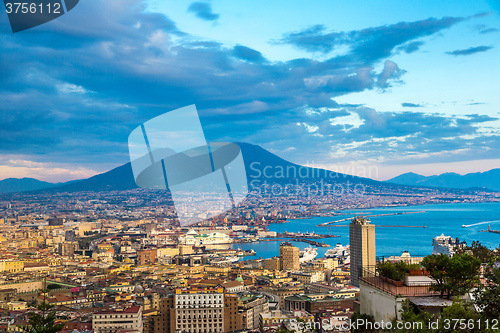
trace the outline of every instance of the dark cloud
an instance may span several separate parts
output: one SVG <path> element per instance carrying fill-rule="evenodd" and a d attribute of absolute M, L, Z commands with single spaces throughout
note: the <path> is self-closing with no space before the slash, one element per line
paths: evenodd
<path fill-rule="evenodd" d="M 233 48 L 233 55 L 237 57 L 238 58 L 252 62 L 261 62 L 265 61 L 265 59 L 260 52 L 250 48 L 244 46 L 238 45 Z"/>
<path fill-rule="evenodd" d="M 202 2 L 194 2 L 189 6 L 188 10 L 189 12 L 193 12 L 198 18 L 209 21 L 214 21 L 218 19 L 219 18 L 219 14 L 213 13 L 212 8 L 210 3 Z"/>
<path fill-rule="evenodd" d="M 172 20 L 163 15 L 146 11 L 145 2 L 140 0 L 96 0 L 79 3 L 77 16 L 74 11 L 28 33 L 12 34 L 5 15 L 0 15 L 0 33 L 3 42 L 0 46 L 0 101 L 2 108 L 0 115 L 0 154 L 21 154 L 39 161 L 74 163 L 125 163 L 128 157 L 127 140 L 130 131 L 145 121 L 171 110 L 196 103 L 208 141 L 245 141 L 280 150 L 294 146 L 300 151 L 319 156 L 328 156 L 328 147 L 342 145 L 344 150 L 353 152 L 357 149 L 368 157 L 380 154 L 381 147 L 392 149 L 394 156 L 401 156 L 410 151 L 421 152 L 425 150 L 446 151 L 460 145 L 479 149 L 487 144 L 500 146 L 494 137 L 484 138 L 478 132 L 477 125 L 490 121 L 477 115 L 456 119 L 435 114 L 381 112 L 358 105 L 338 105 L 333 98 L 346 94 L 373 89 L 385 89 L 400 80 L 404 70 L 387 58 L 396 48 L 411 43 L 412 39 L 440 31 L 463 19 L 459 18 L 432 19 L 341 33 L 339 39 L 347 38 L 352 51 L 348 54 L 323 60 L 305 58 L 273 62 L 268 60 L 258 51 L 242 45 L 228 46 L 216 41 L 204 40 L 180 31 Z M 284 157 L 306 160 L 299 152 Z M 326 33 L 317 28 L 316 35 L 321 41 Z M 458 138 L 466 134 L 476 135 L 474 140 Z M 432 146 L 424 147 L 425 140 L 431 140 Z M 444 136 L 460 139 L 446 141 Z M 387 145 L 395 139 L 398 146 Z M 492 148 L 488 153 L 498 152 Z M 420 27 L 424 32 L 415 32 Z"/>
<path fill-rule="evenodd" d="M 485 52 L 493 48 L 492 46 L 479 46 L 475 47 L 472 47 L 465 49 L 456 50 L 448 52 L 445 53 L 447 54 L 457 56 L 464 56 L 471 55 L 476 53 Z"/>
<path fill-rule="evenodd" d="M 313 52 L 329 53 L 339 46 L 348 45 L 351 49 L 348 56 L 356 57 L 360 60 L 368 63 L 381 58 L 390 56 L 394 49 L 399 46 L 418 38 L 429 36 L 448 28 L 457 23 L 465 20 L 468 18 L 456 17 L 445 17 L 440 19 L 430 18 L 424 20 L 412 22 L 400 22 L 395 24 L 345 32 L 328 32 L 324 25 L 317 25 L 302 31 L 285 34 L 282 39 L 275 41 L 276 43 L 289 44 L 306 51 Z M 409 50 L 413 51 L 421 45 L 418 44 L 408 44 Z"/>
<path fill-rule="evenodd" d="M 423 107 L 423 105 L 419 104 L 411 103 L 407 102 L 403 102 L 405 103 L 402 103 L 402 107 L 409 107 L 414 108 Z"/>
<path fill-rule="evenodd" d="M 424 42 L 420 41 L 414 41 L 401 46 L 397 48 L 397 49 L 405 52 L 409 54 L 417 51 L 421 48 L 420 47 L 424 45 Z"/>
<path fill-rule="evenodd" d="M 480 34 L 484 34 L 491 33 L 499 31 L 497 28 L 486 28 L 484 29 L 479 31 Z"/>

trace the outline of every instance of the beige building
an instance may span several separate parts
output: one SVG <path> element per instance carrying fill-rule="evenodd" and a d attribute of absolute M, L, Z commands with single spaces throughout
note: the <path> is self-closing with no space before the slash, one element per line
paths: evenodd
<path fill-rule="evenodd" d="M 222 286 L 210 288 L 177 288 L 174 294 L 160 300 L 159 315 L 154 318 L 154 333 L 161 333 L 188 332 L 195 333 L 205 333 L 228 332 L 241 330 L 242 326 L 241 314 L 238 313 L 238 297 L 234 294 L 227 294 Z"/>
<path fill-rule="evenodd" d="M 123 309 L 106 310 L 95 312 L 92 319 L 92 326 L 95 333 L 113 333 L 124 330 L 131 332 L 143 332 L 142 311 L 142 306 L 133 306 Z"/>
<path fill-rule="evenodd" d="M 283 242 L 280 246 L 280 270 L 300 270 L 300 263 L 299 259 L 300 255 L 299 248 L 295 246 L 288 242 Z"/>
<path fill-rule="evenodd" d="M 302 282 L 304 284 L 309 284 L 317 282 L 321 282 L 325 281 L 325 273 L 322 271 L 315 271 L 313 272 L 295 272 L 291 274 L 291 276 L 294 280 Z"/>
<path fill-rule="evenodd" d="M 359 287 L 358 278 L 363 276 L 363 271 L 367 269 L 372 268 L 376 265 L 375 229 L 375 227 L 369 220 L 362 217 L 355 217 L 351 222 L 349 227 L 350 241 L 350 266 L 351 284 Z"/>
<path fill-rule="evenodd" d="M 274 258 L 265 259 L 264 262 L 264 269 L 268 270 L 275 271 L 280 269 L 280 258 L 278 257 L 272 257 Z"/>

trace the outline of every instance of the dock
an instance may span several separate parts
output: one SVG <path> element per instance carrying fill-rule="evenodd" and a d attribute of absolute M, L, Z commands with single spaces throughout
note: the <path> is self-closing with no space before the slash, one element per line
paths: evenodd
<path fill-rule="evenodd" d="M 422 226 L 418 226 L 400 225 L 373 225 L 377 228 L 381 227 L 400 228 L 426 228 L 428 227 L 424 225 Z M 349 225 L 344 224 L 342 225 L 329 225 L 328 228 L 337 227 L 349 227 Z"/>
<path fill-rule="evenodd" d="M 425 211 L 419 211 L 415 212 L 402 212 L 383 214 L 369 215 L 363 216 L 367 218 L 374 217 L 390 216 L 401 215 L 414 214 L 421 213 L 425 213 Z M 317 225 L 315 226 L 322 227 L 329 227 L 337 223 L 351 220 L 355 217 L 350 217 L 348 218 L 342 219 L 334 221 L 326 222 Z"/>

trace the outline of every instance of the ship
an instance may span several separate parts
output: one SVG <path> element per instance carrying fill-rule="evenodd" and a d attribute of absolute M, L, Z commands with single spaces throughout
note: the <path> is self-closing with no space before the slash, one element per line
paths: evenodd
<path fill-rule="evenodd" d="M 300 263 L 303 263 L 308 262 L 313 260 L 317 257 L 318 253 L 317 252 L 317 248 L 308 247 L 301 251 L 300 252 L 301 255 L 299 259 Z"/>
<path fill-rule="evenodd" d="M 457 247 L 461 246 L 458 238 L 454 239 L 450 236 L 445 236 L 444 234 L 440 234 L 442 235 L 433 238 L 433 254 L 445 254 L 449 256 L 452 256 L 455 252 L 456 247 Z"/>
<path fill-rule="evenodd" d="M 187 232 L 185 236 L 179 236 L 179 245 L 190 245 L 198 247 L 209 245 L 229 244 L 233 244 L 233 239 L 225 233 L 215 232 L 203 234 L 198 234 L 193 228 Z"/>
<path fill-rule="evenodd" d="M 230 256 L 232 257 L 219 257 L 210 261 L 211 264 L 219 266 L 228 266 L 237 262 L 241 258 L 234 256 Z"/>
<path fill-rule="evenodd" d="M 327 250 L 325 254 L 325 257 L 330 258 L 337 258 L 345 256 L 349 254 L 350 253 L 350 249 L 348 245 L 347 246 L 343 246 L 339 243 L 337 243 L 336 247 L 332 249 Z"/>

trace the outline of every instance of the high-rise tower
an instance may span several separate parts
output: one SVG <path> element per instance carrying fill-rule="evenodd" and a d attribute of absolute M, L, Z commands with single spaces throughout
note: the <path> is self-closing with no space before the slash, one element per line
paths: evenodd
<path fill-rule="evenodd" d="M 300 260 L 299 262 L 300 253 L 299 248 L 295 246 L 288 242 L 283 242 L 280 246 L 280 270 L 300 270 Z"/>
<path fill-rule="evenodd" d="M 351 284 L 355 286 L 359 286 L 358 282 L 358 278 L 363 276 L 363 271 L 367 269 L 375 270 L 376 260 L 375 233 L 375 227 L 369 220 L 362 217 L 355 217 L 351 222 L 349 227 L 350 241 L 350 264 Z"/>

